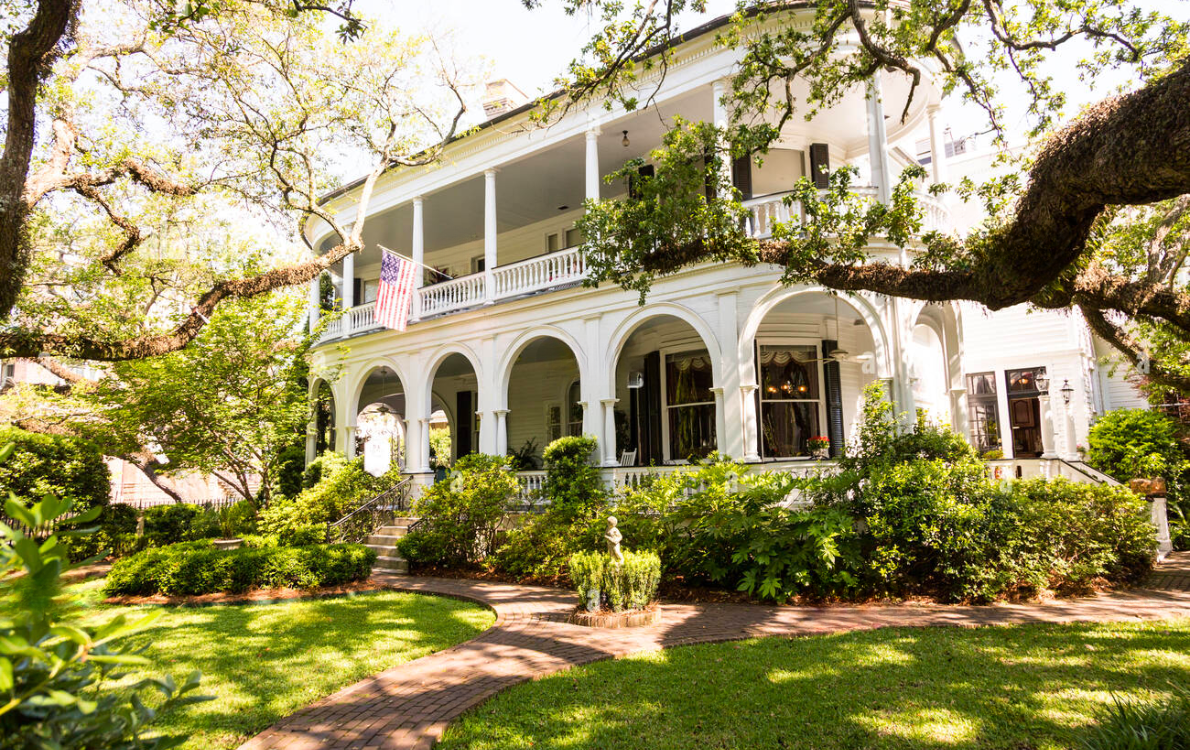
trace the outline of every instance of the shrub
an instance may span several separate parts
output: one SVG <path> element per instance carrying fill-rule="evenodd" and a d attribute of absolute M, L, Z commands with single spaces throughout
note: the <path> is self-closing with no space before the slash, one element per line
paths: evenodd
<path fill-rule="evenodd" d="M 67 547 L 69 559 L 73 562 L 78 562 L 103 553 L 109 553 L 116 556 L 129 554 L 137 549 L 140 544 L 137 534 L 139 511 L 134 507 L 124 504 L 111 504 L 104 506 L 97 520 L 97 527 L 95 533 L 65 537 L 62 541 Z"/>
<path fill-rule="evenodd" d="M 1158 702 L 1133 702 L 1113 696 L 1113 704 L 1104 714 L 1081 743 L 1082 750 L 1179 750 L 1190 747 L 1190 691 L 1175 685 L 1176 693 L 1171 698 Z"/>
<path fill-rule="evenodd" d="M 1134 478 L 1163 477 L 1167 482 L 1171 532 L 1175 546 L 1181 550 L 1190 544 L 1190 525 L 1187 518 L 1190 514 L 1190 463 L 1175 420 L 1155 410 L 1146 409 L 1112 410 L 1095 421 L 1088 434 L 1087 463 L 1124 483 Z"/>
<path fill-rule="evenodd" d="M 349 461 L 328 452 L 308 466 L 306 478 L 318 476 L 317 483 L 303 490 L 295 498 L 279 497 L 261 510 L 258 517 L 258 530 L 287 539 L 296 534 L 309 536 L 312 525 L 324 526 L 336 521 L 357 508 L 364 502 L 400 480 L 399 466 L 379 477 L 373 477 L 364 470 L 362 457 Z"/>
<path fill-rule="evenodd" d="M 120 643 L 129 634 L 151 623 L 158 615 L 154 612 L 131 623 L 123 614 L 100 625 L 71 620 L 61 574 L 71 571 L 56 533 L 41 545 L 0 521 L 0 536 L 8 542 L 0 547 L 0 601 L 6 602 L 5 615 L 0 621 L 0 690 L 6 702 L 0 716 L 0 746 L 27 748 L 150 750 L 175 746 L 185 738 L 155 735 L 150 725 L 164 713 L 207 698 L 194 695 L 200 679 L 196 671 L 178 685 L 171 679 L 124 679 L 149 660 L 141 653 Z M 64 518 L 74 503 L 50 497 L 27 505 L 12 498 L 5 505 L 6 513 L 31 529 L 56 520 L 64 526 L 88 524 L 99 516 L 97 506 L 70 521 Z"/>
<path fill-rule="evenodd" d="M 449 565 L 465 565 L 477 563 L 494 550 L 497 530 L 506 509 L 519 493 L 520 486 L 516 476 L 505 467 L 506 457 L 477 454 L 469 454 L 459 458 L 447 478 L 429 487 L 414 505 L 414 512 L 423 518 L 418 527 L 400 541 L 401 553 L 411 561 L 424 564 Z"/>
<path fill-rule="evenodd" d="M 144 535 L 146 547 L 161 547 L 178 542 L 206 538 L 212 538 L 218 534 L 212 519 L 202 518 L 207 512 L 199 506 L 187 504 L 171 504 L 154 506 L 144 511 Z"/>
<path fill-rule="evenodd" d="M 285 497 L 295 497 L 303 488 L 303 478 L 306 470 L 305 459 L 305 447 L 301 445 L 292 445 L 279 452 L 276 462 L 277 491 Z"/>
<path fill-rule="evenodd" d="M 604 552 L 578 552 L 571 556 L 569 562 L 570 577 L 583 603 L 611 609 L 616 612 L 643 609 L 655 600 L 660 580 L 661 570 L 661 559 L 656 553 L 648 551 L 624 551 L 622 564 L 613 563 L 609 554 Z"/>
<path fill-rule="evenodd" d="M 552 511 L 572 517 L 581 516 L 589 513 L 604 500 L 606 493 L 599 470 L 592 462 L 597 445 L 596 439 L 588 436 L 570 436 L 557 439 L 549 444 L 543 452 L 543 458 L 546 474 L 544 493 L 549 502 Z"/>
<path fill-rule="evenodd" d="M 1138 581 L 1151 570 L 1156 548 L 1156 541 L 1145 501 L 1127 488 L 1105 485 L 1078 484 L 1062 478 L 1049 480 L 1035 479 L 1013 482 L 1011 490 L 1013 522 L 1008 540 L 1001 546 L 1003 566 L 1012 585 L 1038 590 L 1044 588 L 1083 588 L 1097 578 L 1128 582 Z"/>
<path fill-rule="evenodd" d="M 209 541 L 178 544 L 144 551 L 115 563 L 108 574 L 104 591 L 109 595 L 198 595 L 217 592 L 239 593 L 255 587 L 263 588 L 280 587 L 309 588 L 344 584 L 369 578 L 376 556 L 374 551 L 358 544 L 312 545 L 300 547 L 248 546 L 233 550 L 216 550 Z"/>
<path fill-rule="evenodd" d="M 0 497 L 7 497 L 10 493 L 28 502 L 49 495 L 73 501 L 75 509 L 84 510 L 109 503 L 111 490 L 110 474 L 102 454 L 89 443 L 70 437 L 27 432 L 14 427 L 0 427 L 0 445 L 12 444 L 14 448 L 7 461 L 0 465 Z"/>

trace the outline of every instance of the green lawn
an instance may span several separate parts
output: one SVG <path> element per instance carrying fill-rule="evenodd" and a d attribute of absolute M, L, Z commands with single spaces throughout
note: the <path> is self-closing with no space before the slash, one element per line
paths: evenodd
<path fill-rule="evenodd" d="M 643 750 L 649 748 L 1009 748 L 1016 750 L 1075 747 L 1100 708 L 1111 703 L 1113 694 L 1143 699 L 1169 696 L 1172 682 L 1190 686 L 1190 619 L 1163 622 L 1066 626 L 1044 625 L 977 629 L 891 629 L 798 639 L 771 638 L 728 644 L 686 647 L 597 663 L 522 685 L 500 694 L 448 729 L 440 749 L 583 748 Z"/>
<path fill-rule="evenodd" d="M 430 654 L 477 635 L 492 624 L 495 615 L 483 607 L 453 599 L 395 592 L 370 592 L 349 597 L 300 600 L 274 604 L 230 605 L 187 608 L 166 607 L 164 616 L 136 639 L 149 642 L 155 672 L 170 672 L 180 679 L 196 668 L 204 674 L 200 693 L 217 696 L 216 700 L 188 707 L 158 724 L 164 732 L 189 734 L 185 749 L 233 748 L 277 719 L 348 684 L 401 663 Z M 103 620 L 122 612 L 135 615 L 145 607 L 96 606 L 91 617 Z M 93 581 L 74 588 L 95 604 L 101 582 Z"/>

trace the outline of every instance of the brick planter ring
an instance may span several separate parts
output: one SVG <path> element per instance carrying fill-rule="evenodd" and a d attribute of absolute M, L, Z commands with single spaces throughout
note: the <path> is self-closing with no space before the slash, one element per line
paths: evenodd
<path fill-rule="evenodd" d="M 567 620 L 572 624 L 595 628 L 616 629 L 651 626 L 661 622 L 661 609 L 655 606 L 651 609 L 627 611 L 618 613 L 591 613 L 583 609 L 576 609 Z"/>

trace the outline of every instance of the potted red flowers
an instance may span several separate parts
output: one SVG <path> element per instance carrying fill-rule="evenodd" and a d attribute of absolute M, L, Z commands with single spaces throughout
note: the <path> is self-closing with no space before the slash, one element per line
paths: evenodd
<path fill-rule="evenodd" d="M 822 460 L 827 458 L 830 445 L 829 437 L 825 436 L 814 436 L 808 439 L 808 447 L 812 455 L 815 459 Z"/>

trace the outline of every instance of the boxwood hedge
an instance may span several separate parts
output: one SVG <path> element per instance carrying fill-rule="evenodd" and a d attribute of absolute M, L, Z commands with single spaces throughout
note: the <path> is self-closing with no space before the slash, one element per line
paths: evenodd
<path fill-rule="evenodd" d="M 252 588 L 288 587 L 303 588 L 338 585 L 368 579 L 377 554 L 373 551 L 359 544 L 314 545 L 299 547 L 244 547 L 233 550 L 216 550 L 210 540 L 202 540 L 146 550 L 118 561 L 113 565 L 106 579 L 105 593 L 111 596 L 164 594 L 173 596 L 196 595 L 219 592 L 240 593 Z"/>

